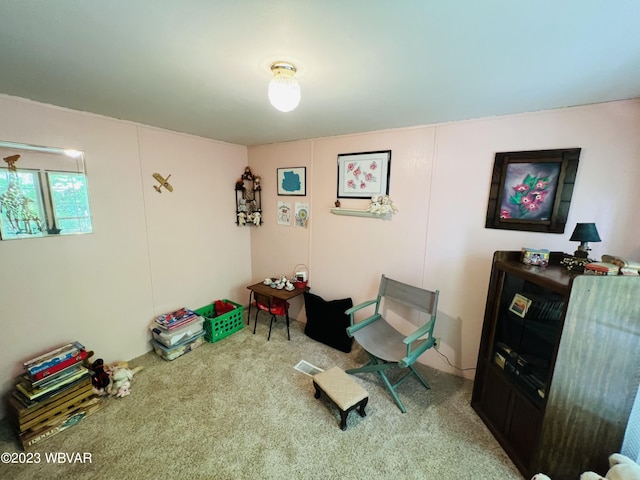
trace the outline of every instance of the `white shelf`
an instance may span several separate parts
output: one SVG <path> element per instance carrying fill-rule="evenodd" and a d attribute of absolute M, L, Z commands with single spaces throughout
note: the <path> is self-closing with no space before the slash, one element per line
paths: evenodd
<path fill-rule="evenodd" d="M 329 209 L 333 214 L 338 215 L 354 216 L 361 217 L 376 218 L 385 220 L 386 219 L 390 219 L 391 215 L 390 213 L 384 214 L 378 214 L 372 213 L 367 210 L 359 209 L 333 208 Z"/>

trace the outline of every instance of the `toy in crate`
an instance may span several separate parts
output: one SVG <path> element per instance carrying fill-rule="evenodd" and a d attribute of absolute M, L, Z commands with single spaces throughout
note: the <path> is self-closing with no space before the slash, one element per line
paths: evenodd
<path fill-rule="evenodd" d="M 222 300 L 217 300 L 213 303 L 195 310 L 197 314 L 205 318 L 203 326 L 205 331 L 205 340 L 211 343 L 219 341 L 240 330 L 244 327 L 244 320 L 243 315 L 244 307 L 241 305 L 226 299 Z"/>

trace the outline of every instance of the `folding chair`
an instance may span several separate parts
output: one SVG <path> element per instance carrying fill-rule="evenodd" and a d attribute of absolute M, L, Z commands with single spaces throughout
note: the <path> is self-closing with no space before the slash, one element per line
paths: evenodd
<path fill-rule="evenodd" d="M 430 291 L 393 280 L 382 275 L 378 294 L 376 299 L 364 302 L 344 312 L 350 316 L 350 325 L 346 332 L 357 341 L 367 353 L 370 359 L 369 363 L 359 368 L 347 370 L 349 374 L 368 372 L 378 372 L 402 412 L 407 412 L 395 389 L 413 374 L 427 390 L 430 386 L 414 367 L 414 363 L 425 351 L 434 346 L 435 342 L 433 331 L 435 324 L 439 291 Z M 407 337 L 394 328 L 383 316 L 379 309 L 384 298 L 428 315 L 430 319 Z M 393 384 L 389 379 L 386 372 L 394 368 L 407 369 L 406 373 Z M 374 314 L 356 323 L 355 313 L 367 307 L 375 306 Z"/>

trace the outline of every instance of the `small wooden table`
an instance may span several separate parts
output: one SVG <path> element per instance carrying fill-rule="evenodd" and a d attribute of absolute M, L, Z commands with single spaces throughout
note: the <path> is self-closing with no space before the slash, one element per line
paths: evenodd
<path fill-rule="evenodd" d="M 289 328 L 288 300 L 303 294 L 305 292 L 309 291 L 310 287 L 306 286 L 303 288 L 296 288 L 290 291 L 285 289 L 280 289 L 274 288 L 261 282 L 246 287 L 250 290 L 249 307 L 247 317 L 247 324 L 250 325 L 250 319 L 252 303 L 252 300 L 254 292 L 277 299 L 283 300 L 285 305 L 285 313 L 287 328 Z"/>

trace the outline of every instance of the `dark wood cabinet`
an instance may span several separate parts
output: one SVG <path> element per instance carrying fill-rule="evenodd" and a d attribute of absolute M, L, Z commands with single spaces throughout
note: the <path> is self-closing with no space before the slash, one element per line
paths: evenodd
<path fill-rule="evenodd" d="M 472 406 L 525 477 L 542 472 L 557 480 L 578 478 L 583 471 L 590 470 L 606 473 L 609 455 L 620 450 L 628 420 L 640 381 L 640 277 L 581 275 L 569 272 L 559 264 L 562 253 L 552 252 L 548 268 L 530 266 L 520 263 L 520 252 L 495 252 L 493 261 L 472 399 Z"/>

